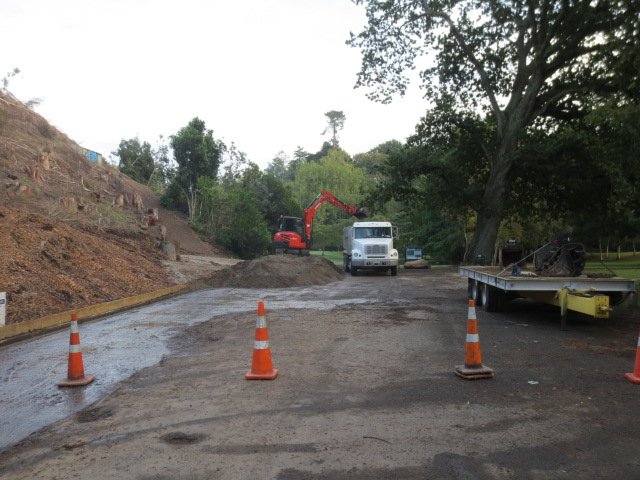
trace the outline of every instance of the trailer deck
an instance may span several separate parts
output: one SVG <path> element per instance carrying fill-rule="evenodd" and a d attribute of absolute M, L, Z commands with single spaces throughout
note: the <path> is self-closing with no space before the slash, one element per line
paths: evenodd
<path fill-rule="evenodd" d="M 613 305 L 617 305 L 636 291 L 634 280 L 620 277 L 602 278 L 591 278 L 584 274 L 578 277 L 551 277 L 537 276 L 526 271 L 519 275 L 512 275 L 510 271 L 500 267 L 480 266 L 460 266 L 459 273 L 468 278 L 468 295 L 480 306 L 489 311 L 501 310 L 507 301 L 517 298 L 528 298 L 554 305 L 559 306 L 564 328 L 567 310 L 577 311 L 598 318 L 608 318 Z"/>

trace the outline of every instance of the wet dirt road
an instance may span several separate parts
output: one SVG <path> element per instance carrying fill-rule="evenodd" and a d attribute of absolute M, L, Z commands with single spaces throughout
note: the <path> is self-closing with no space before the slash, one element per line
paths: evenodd
<path fill-rule="evenodd" d="M 59 389 L 55 383 L 67 377 L 68 330 L 62 330 L 28 341 L 0 348 L 0 429 L 0 450 L 15 443 L 41 428 L 81 410 L 110 392 L 117 384 L 143 368 L 157 364 L 168 351 L 166 343 L 182 327 L 192 325 L 231 313 L 255 311 L 257 299 L 269 300 L 269 308 L 273 310 L 289 308 L 328 309 L 344 304 L 370 301 L 363 298 L 340 298 L 333 286 L 319 286 L 312 289 L 278 290 L 216 289 L 191 293 L 96 321 L 80 324 L 81 346 L 86 374 L 96 375 L 97 379 L 89 388 L 75 389 Z"/>
<path fill-rule="evenodd" d="M 324 479 L 351 478 L 639 478 L 640 388 L 624 380 L 623 373 L 632 369 L 639 322 L 637 312 L 626 311 L 608 323 L 574 316 L 567 332 L 560 331 L 557 310 L 524 302 L 512 305 L 506 313 L 478 313 L 484 362 L 497 370 L 494 380 L 467 382 L 453 376 L 453 367 L 463 361 L 466 320 L 466 282 L 452 271 L 402 271 L 398 277 L 362 276 L 314 288 L 262 291 L 233 289 L 200 291 L 80 327 L 86 371 L 99 379 L 81 391 L 59 391 L 53 384 L 66 373 L 67 331 L 0 350 L 2 437 L 13 431 L 11 445 L 42 424 L 55 423 L 0 453 L 0 478 L 135 478 L 140 479 L 235 478 Z M 257 299 L 265 299 L 275 367 L 281 372 L 273 382 L 246 382 L 243 377 L 249 368 Z"/>

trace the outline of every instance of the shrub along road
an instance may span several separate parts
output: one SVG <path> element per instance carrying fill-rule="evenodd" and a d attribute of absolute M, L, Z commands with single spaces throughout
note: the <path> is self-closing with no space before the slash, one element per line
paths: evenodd
<path fill-rule="evenodd" d="M 515 478 L 633 478 L 640 469 L 637 447 L 640 440 L 640 420 L 637 415 L 640 387 L 625 380 L 622 375 L 633 368 L 639 323 L 637 311 L 621 311 L 612 321 L 600 321 L 578 316 L 570 317 L 569 331 L 560 331 L 557 309 L 518 301 L 503 313 L 478 312 L 483 361 L 496 370 L 495 380 L 465 381 L 454 376 L 454 366 L 463 362 L 467 314 L 466 281 L 450 269 L 399 272 L 398 277 L 374 275 L 351 277 L 320 287 L 264 291 L 230 290 L 229 301 L 242 298 L 247 306 L 260 296 L 265 300 L 274 366 L 281 372 L 275 381 L 244 381 L 251 359 L 255 312 L 244 309 L 209 317 L 197 324 L 176 328 L 161 362 L 136 373 L 95 404 L 44 429 L 0 453 L 0 478 L 134 478 L 145 479 L 276 478 L 280 479 Z M 189 293 L 190 311 L 173 317 L 212 309 L 212 290 Z"/>

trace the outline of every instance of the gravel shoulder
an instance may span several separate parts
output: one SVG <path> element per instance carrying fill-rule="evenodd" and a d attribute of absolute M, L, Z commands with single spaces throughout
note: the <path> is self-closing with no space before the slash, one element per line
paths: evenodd
<path fill-rule="evenodd" d="M 638 387 L 624 380 L 623 373 L 632 369 L 639 322 L 637 311 L 624 311 L 608 322 L 572 316 L 567 333 L 560 331 L 557 310 L 525 302 L 513 304 L 505 314 L 478 312 L 484 362 L 496 370 L 496 379 L 468 382 L 453 376 L 454 366 L 463 362 L 467 308 L 465 300 L 466 282 L 452 270 L 401 271 L 398 277 L 368 275 L 336 282 L 330 298 L 366 300 L 333 308 L 269 310 L 269 298 L 265 298 L 273 359 L 281 374 L 272 382 L 248 382 L 243 379 L 250 365 L 255 314 L 228 314 L 182 330 L 170 343 L 171 352 L 159 365 L 143 370 L 122 383 L 114 393 L 76 415 L 54 424 L 0 454 L 0 478 L 38 478 L 235 479 L 242 478 L 311 479 L 385 479 L 636 478 L 640 468 L 637 447 L 640 435 L 640 421 L 637 417 Z"/>

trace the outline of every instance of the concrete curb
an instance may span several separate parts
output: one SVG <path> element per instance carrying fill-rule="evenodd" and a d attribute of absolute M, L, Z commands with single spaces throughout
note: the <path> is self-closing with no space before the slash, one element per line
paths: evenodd
<path fill-rule="evenodd" d="M 188 289 L 190 285 L 184 284 L 169 287 L 159 290 L 86 307 L 73 310 L 77 312 L 79 321 L 90 319 L 140 305 L 172 295 L 176 294 Z M 50 330 L 69 323 L 72 310 L 13 324 L 10 324 L 0 328 L 0 345 L 8 342 L 17 340 L 24 336 L 46 330 Z"/>

